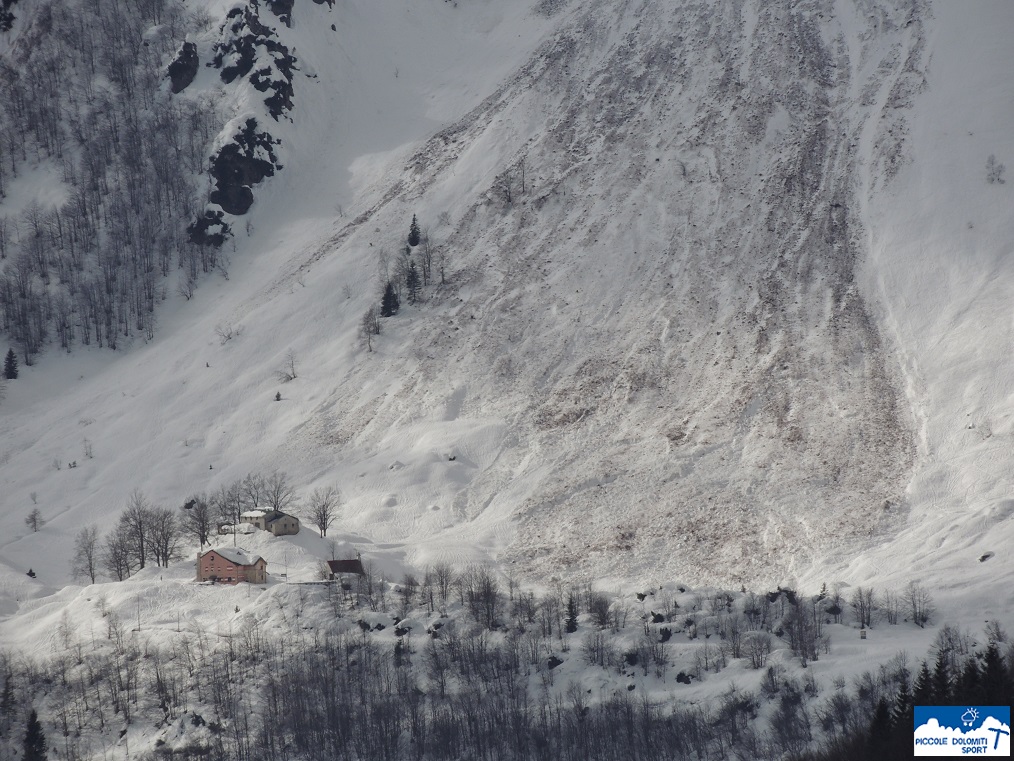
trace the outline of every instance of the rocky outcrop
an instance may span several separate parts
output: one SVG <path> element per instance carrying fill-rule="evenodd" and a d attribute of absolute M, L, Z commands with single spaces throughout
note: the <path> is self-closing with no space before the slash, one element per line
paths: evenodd
<path fill-rule="evenodd" d="M 171 92 L 176 94 L 181 92 L 192 83 L 199 69 L 199 58 L 195 43 L 185 42 L 172 62 L 168 65 L 167 74 L 171 82 Z"/>
<path fill-rule="evenodd" d="M 203 216 L 188 228 L 191 241 L 201 245 L 221 246 L 230 233 L 229 225 L 224 221 L 223 212 L 236 216 L 246 214 L 253 202 L 252 187 L 282 168 L 274 152 L 274 146 L 280 142 L 266 132 L 258 132 L 257 120 L 251 117 L 229 143 L 222 147 L 212 159 L 210 173 L 216 184 L 216 188 L 210 195 L 210 201 L 222 209 L 207 209 Z"/>
<path fill-rule="evenodd" d="M 292 23 L 291 16 L 294 3 L 294 0 L 266 0 L 268 7 L 286 26 L 291 27 Z"/>
<path fill-rule="evenodd" d="M 13 13 L 10 9 L 16 4 L 17 0 L 0 0 L 0 32 L 4 32 L 8 31 L 12 28 L 15 17 Z"/>
<path fill-rule="evenodd" d="M 220 77 L 227 84 L 247 75 L 257 91 L 270 93 L 264 102 L 275 120 L 292 108 L 293 87 L 292 83 L 295 60 L 286 46 L 279 41 L 274 31 L 260 20 L 257 2 L 253 0 L 249 6 L 231 9 L 221 30 L 221 39 L 214 47 L 215 55 L 209 65 L 220 69 Z M 279 14 L 283 21 L 291 24 L 291 17 L 287 11 Z M 274 10 L 286 6 L 283 2 L 268 5 Z"/>
<path fill-rule="evenodd" d="M 292 82 L 295 58 L 288 54 L 286 49 L 284 54 L 280 53 L 274 58 L 272 66 L 261 67 L 254 71 L 250 77 L 251 84 L 260 92 L 269 94 L 265 100 L 265 104 L 273 118 L 277 120 L 281 115 L 291 110 L 293 104 L 292 100 L 294 92 Z"/>
<path fill-rule="evenodd" d="M 222 81 L 227 84 L 246 78 L 257 91 L 267 94 L 264 103 L 273 119 L 277 120 L 293 107 L 293 81 L 296 59 L 278 38 L 275 29 L 261 21 L 259 0 L 250 0 L 246 6 L 233 8 L 227 15 L 208 66 L 218 68 Z M 273 149 L 279 142 L 269 132 L 259 130 L 257 119 L 249 118 L 235 136 L 212 157 L 210 173 L 216 185 L 210 196 L 211 208 L 189 228 L 191 240 L 202 245 L 220 246 L 231 232 L 224 221 L 223 213 L 238 216 L 248 213 L 254 199 L 252 187 L 282 168 Z M 267 6 L 283 23 L 290 25 L 293 0 L 264 0 Z"/>
<path fill-rule="evenodd" d="M 224 83 L 230 83 L 239 77 L 245 76 L 252 70 L 257 54 L 258 47 L 268 47 L 275 35 L 273 30 L 261 23 L 255 6 L 243 8 L 234 8 L 227 15 L 221 31 L 222 39 L 214 45 L 214 58 L 209 65 L 221 69 L 220 75 Z"/>
<path fill-rule="evenodd" d="M 231 233 L 230 227 L 224 220 L 222 211 L 214 210 L 207 210 L 205 215 L 190 225 L 187 229 L 190 241 L 198 245 L 205 245 L 220 248 Z"/>
<path fill-rule="evenodd" d="M 245 215 L 253 201 L 251 187 L 274 173 L 276 169 L 281 169 L 274 152 L 274 145 L 278 143 L 268 132 L 257 132 L 257 121 L 251 117 L 230 143 L 224 146 L 212 160 L 211 173 L 216 182 L 217 189 L 211 195 L 211 201 L 218 204 L 228 213 L 235 215 Z"/>

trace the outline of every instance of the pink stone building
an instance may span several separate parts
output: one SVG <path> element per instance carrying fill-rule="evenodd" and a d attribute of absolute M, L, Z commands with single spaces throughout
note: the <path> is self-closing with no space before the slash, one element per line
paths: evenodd
<path fill-rule="evenodd" d="M 253 583 L 266 583 L 266 562 L 263 558 L 251 554 L 240 548 L 228 548 L 222 547 L 209 550 L 198 555 L 197 568 L 197 581 L 208 581 L 231 584 L 236 584 L 242 581 Z"/>

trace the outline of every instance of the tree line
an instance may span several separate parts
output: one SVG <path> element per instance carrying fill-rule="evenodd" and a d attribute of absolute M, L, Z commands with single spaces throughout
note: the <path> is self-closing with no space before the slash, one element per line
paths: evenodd
<path fill-rule="evenodd" d="M 442 563 L 394 583 L 370 571 L 358 583 L 286 586 L 271 604 L 282 613 L 284 631 L 270 630 L 256 613 L 245 614 L 224 638 L 197 627 L 178 628 L 168 644 L 158 646 L 146 639 L 142 625 L 131 632 L 122 612 L 96 594 L 94 614 L 102 626 L 89 642 L 82 641 L 82 626 L 65 615 L 56 634 L 59 644 L 54 656 L 37 659 L 0 651 L 0 747 L 8 749 L 43 733 L 66 759 L 98 758 L 115 744 L 122 730 L 142 721 L 159 729 L 164 744 L 134 753 L 137 758 L 320 761 L 327 759 L 560 759 L 901 758 L 910 749 L 913 704 L 1010 705 L 1014 683 L 1014 647 L 998 623 L 990 623 L 981 637 L 943 625 L 928 656 L 914 663 L 904 653 L 851 679 L 819 684 L 811 671 L 778 664 L 760 666 L 760 687 L 748 690 L 731 684 L 713 700 L 688 703 L 679 697 L 688 653 L 710 647 L 707 636 L 726 643 L 716 626 L 723 611 L 745 612 L 751 605 L 778 630 L 795 605 L 782 591 L 767 595 L 657 591 L 623 602 L 590 589 L 555 585 L 540 596 L 482 566 L 456 570 Z M 595 692 L 559 667 L 570 659 L 613 673 L 613 689 Z M 651 676 L 666 687 L 668 698 L 649 693 L 640 678 Z M 592 660 L 603 647 L 616 655 L 601 664 Z M 790 634 L 770 634 L 788 647 Z M 679 645 L 671 636 L 677 629 L 686 635 Z M 663 660 L 673 668 L 658 676 Z M 42 722 L 33 729 L 32 710 Z"/>
<path fill-rule="evenodd" d="M 50 340 L 67 351 L 77 344 L 116 348 L 134 335 L 150 340 L 156 327 L 155 306 L 166 297 L 166 279 L 178 272 L 182 291 L 191 288 L 198 275 L 226 264 L 217 248 L 191 243 L 185 227 L 203 211 L 206 201 L 193 180 L 205 169 L 206 149 L 223 122 L 209 98 L 173 96 L 162 85 L 168 63 L 188 33 L 205 30 L 211 21 L 206 11 L 189 12 L 179 0 L 148 0 L 126 3 L 109 0 L 40 4 L 22 35 L 18 64 L 0 60 L 0 202 L 13 179 L 37 166 L 49 165 L 57 170 L 64 198 L 52 207 L 32 201 L 14 218 L 0 211 L 0 324 L 29 366 Z"/>

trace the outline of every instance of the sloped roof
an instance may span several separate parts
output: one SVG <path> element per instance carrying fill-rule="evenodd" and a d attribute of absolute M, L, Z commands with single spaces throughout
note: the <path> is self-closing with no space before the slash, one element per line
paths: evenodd
<path fill-rule="evenodd" d="M 264 509 L 257 509 L 246 511 L 240 514 L 242 518 L 264 518 L 267 524 L 283 518 L 292 518 L 298 521 L 297 517 L 284 512 L 270 508 Z"/>
<path fill-rule="evenodd" d="M 348 559 L 344 560 L 328 560 L 327 563 L 332 574 L 343 573 L 352 573 L 361 575 L 365 575 L 365 571 L 360 559 Z"/>
<path fill-rule="evenodd" d="M 237 565 L 249 566 L 253 565 L 263 558 L 248 552 L 242 548 L 234 547 L 221 547 L 209 550 L 209 552 L 214 552 L 229 561 Z"/>

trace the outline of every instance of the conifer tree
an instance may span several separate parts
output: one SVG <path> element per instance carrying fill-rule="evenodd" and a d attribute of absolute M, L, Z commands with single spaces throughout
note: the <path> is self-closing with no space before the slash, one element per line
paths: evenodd
<path fill-rule="evenodd" d="M 567 610 L 567 615 L 565 623 L 565 631 L 568 633 L 572 633 L 576 631 L 578 626 L 577 616 L 578 616 L 577 606 L 573 594 L 568 595 Z"/>
<path fill-rule="evenodd" d="M 867 742 L 869 754 L 868 758 L 886 758 L 885 750 L 890 747 L 892 739 L 892 731 L 891 711 L 886 697 L 882 696 L 876 705 L 867 736 Z"/>
<path fill-rule="evenodd" d="M 928 705 L 933 702 L 932 693 L 932 675 L 928 667 L 928 663 L 924 660 L 914 682 L 913 691 L 913 705 Z"/>
<path fill-rule="evenodd" d="M 880 731 L 877 727 L 878 718 L 875 714 L 871 728 L 871 744 L 876 745 L 878 752 L 869 757 L 884 758 L 904 758 L 911 746 L 914 714 L 911 694 L 909 690 L 907 673 L 903 678 L 897 695 L 890 713 L 890 727 L 886 734 L 881 736 L 881 743 L 876 742 Z"/>
<path fill-rule="evenodd" d="M 957 678 L 957 683 L 954 690 L 954 699 L 960 702 L 982 703 L 982 675 L 975 657 L 969 657 L 966 661 L 963 669 Z"/>
<path fill-rule="evenodd" d="M 397 313 L 400 307 L 400 301 L 390 280 L 387 282 L 381 303 L 381 317 L 390 317 Z"/>
<path fill-rule="evenodd" d="M 407 242 L 412 247 L 419 245 L 421 239 L 421 235 L 416 215 L 413 215 Z"/>
<path fill-rule="evenodd" d="M 14 690 L 14 674 L 11 662 L 8 660 L 2 663 L 3 670 L 0 673 L 0 732 L 6 734 L 10 727 L 10 720 L 14 714 L 15 695 Z"/>
<path fill-rule="evenodd" d="M 47 743 L 42 728 L 41 724 L 38 719 L 36 710 L 33 708 L 30 713 L 28 720 L 24 741 L 24 753 L 23 757 L 24 761 L 44 761 L 48 758 L 47 753 Z"/>
<path fill-rule="evenodd" d="M 894 727 L 901 729 L 911 730 L 913 726 L 913 707 L 912 696 L 909 690 L 907 678 L 902 683 L 898 692 L 892 712 L 892 723 Z"/>
<path fill-rule="evenodd" d="M 932 679 L 932 703 L 938 705 L 945 705 L 949 703 L 951 695 L 951 689 L 950 676 L 946 652 L 939 650 L 937 657 Z"/>
<path fill-rule="evenodd" d="M 4 377 L 9 380 L 17 379 L 18 375 L 18 369 L 17 360 L 13 349 L 9 349 L 4 361 Z"/>
<path fill-rule="evenodd" d="M 1007 684 L 1008 676 L 1003 658 L 996 643 L 991 641 L 983 657 L 982 681 L 982 692 L 984 705 L 1004 705 L 1007 698 Z"/>
<path fill-rule="evenodd" d="M 414 260 L 411 260 L 408 271 L 406 275 L 406 285 L 409 295 L 410 303 L 415 304 L 418 299 L 419 292 L 421 287 L 420 277 Z"/>

